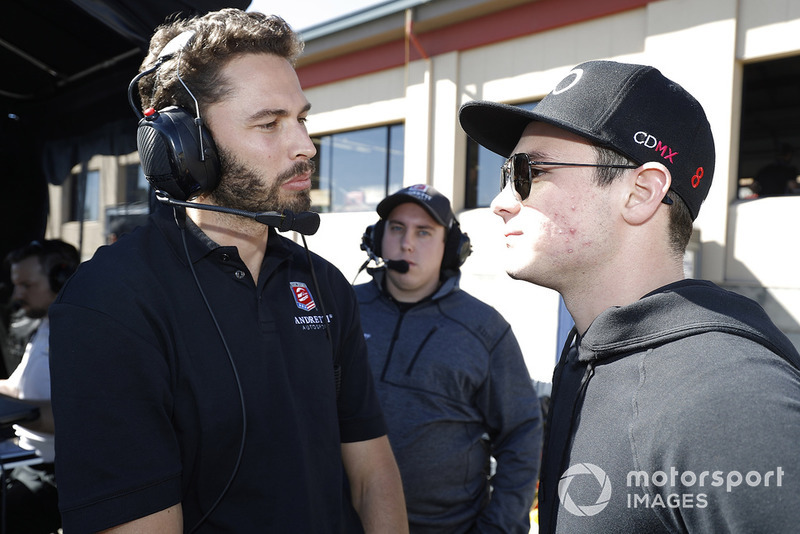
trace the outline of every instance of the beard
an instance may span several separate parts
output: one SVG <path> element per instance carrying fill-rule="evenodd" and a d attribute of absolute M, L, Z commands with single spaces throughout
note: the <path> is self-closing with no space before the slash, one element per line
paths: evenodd
<path fill-rule="evenodd" d="M 228 151 L 219 148 L 220 169 L 221 169 L 219 184 L 209 196 L 216 205 L 252 212 L 277 211 L 289 210 L 296 213 L 310 210 L 311 203 L 310 189 L 299 191 L 284 191 L 280 186 L 297 175 L 315 171 L 315 165 L 313 160 L 298 161 L 289 169 L 279 174 L 272 180 L 265 179 L 258 171 L 242 162 Z"/>

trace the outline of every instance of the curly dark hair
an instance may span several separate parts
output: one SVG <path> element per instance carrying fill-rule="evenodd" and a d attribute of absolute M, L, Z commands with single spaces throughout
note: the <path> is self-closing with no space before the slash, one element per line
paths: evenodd
<path fill-rule="evenodd" d="M 220 73 L 222 69 L 231 59 L 244 54 L 272 54 L 285 59 L 293 66 L 304 47 L 302 40 L 283 19 L 278 16 L 227 8 L 203 16 L 170 22 L 158 27 L 150 41 L 150 49 L 140 68 L 140 73 L 154 66 L 162 49 L 174 38 L 184 32 L 192 31 L 196 32 L 179 54 L 166 61 L 152 74 L 143 78 L 138 85 L 143 108 L 162 109 L 173 104 L 193 111 L 195 104 L 177 76 L 179 66 L 181 78 L 197 99 L 202 111 L 208 105 L 220 101 L 230 89 Z"/>

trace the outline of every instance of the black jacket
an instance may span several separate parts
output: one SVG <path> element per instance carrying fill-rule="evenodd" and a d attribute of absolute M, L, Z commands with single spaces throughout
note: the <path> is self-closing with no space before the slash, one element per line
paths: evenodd
<path fill-rule="evenodd" d="M 788 532 L 800 525 L 800 510 L 796 505 L 800 489 L 800 461 L 796 452 L 800 438 L 800 355 L 757 303 L 704 281 L 687 280 L 661 288 L 631 305 L 605 310 L 562 356 L 554 374 L 554 386 L 539 495 L 541 532 L 703 532 Z"/>

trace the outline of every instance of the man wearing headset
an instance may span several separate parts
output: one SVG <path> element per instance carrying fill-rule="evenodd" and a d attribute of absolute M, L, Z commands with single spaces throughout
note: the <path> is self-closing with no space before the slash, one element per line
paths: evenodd
<path fill-rule="evenodd" d="M 362 246 L 378 262 L 382 257 L 385 268 L 370 269 L 373 280 L 356 287 L 371 367 L 387 421 L 390 438 L 402 476 L 411 533 L 445 532 L 450 533 L 485 532 L 528 533 L 530 509 L 534 498 L 541 451 L 542 425 L 539 403 L 514 333 L 498 312 L 459 288 L 460 268 L 471 251 L 468 237 L 461 231 L 447 198 L 433 187 L 422 184 L 407 187 L 385 198 L 376 208 L 381 220 L 367 229 Z"/>
<path fill-rule="evenodd" d="M 0 394 L 24 400 L 39 408 L 39 417 L 32 421 L 18 424 L 14 427 L 20 447 L 36 450 L 43 463 L 16 467 L 4 476 L 5 516 L 0 515 L 7 533 L 51 533 L 61 527 L 54 469 L 55 451 L 55 432 L 51 402 L 49 338 L 50 330 L 48 310 L 62 286 L 80 263 L 79 253 L 74 246 L 60 239 L 35 241 L 8 254 L 6 260 L 10 267 L 11 280 L 14 287 L 12 295 L 13 304 L 21 309 L 27 317 L 42 320 L 27 345 L 21 361 L 8 378 L 0 381 Z"/>
<path fill-rule="evenodd" d="M 61 506 L 65 532 L 272 532 L 341 533 L 345 508 L 343 476 L 348 476 L 354 506 L 367 532 L 407 532 L 402 486 L 372 382 L 352 288 L 337 269 L 258 220 L 240 213 L 271 212 L 267 220 L 277 225 L 288 211 L 307 212 L 315 148 L 304 126 L 310 108 L 292 65 L 303 47 L 298 37 L 280 17 L 226 9 L 193 19 L 175 21 L 157 29 L 138 81 L 145 116 L 139 124 L 139 145 L 143 168 L 162 203 L 146 224 L 97 252 L 68 284 L 52 308 L 53 406 L 60 437 L 57 443 Z"/>

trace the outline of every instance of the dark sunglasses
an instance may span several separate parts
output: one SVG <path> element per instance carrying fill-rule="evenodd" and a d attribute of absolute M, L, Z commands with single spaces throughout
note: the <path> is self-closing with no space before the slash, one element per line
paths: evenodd
<path fill-rule="evenodd" d="M 532 167 L 537 166 L 593 167 L 608 168 L 633 169 L 639 167 L 639 165 L 624 165 L 602 164 L 550 162 L 532 161 L 527 153 L 517 153 L 509 157 L 503 165 L 501 169 L 501 191 L 505 189 L 506 185 L 512 181 L 516 193 L 519 197 L 520 202 L 525 200 L 529 197 L 532 180 Z M 665 204 L 672 204 L 672 200 L 665 196 L 662 200 Z"/>

